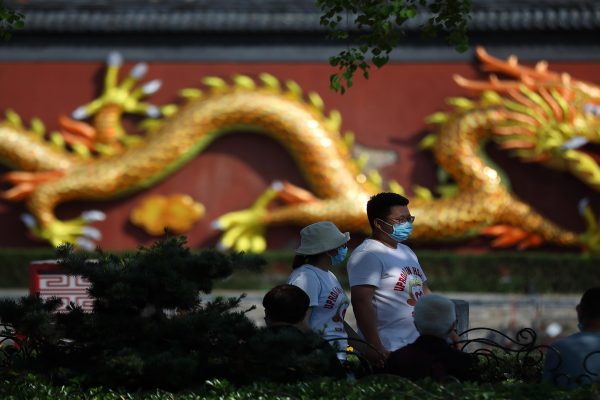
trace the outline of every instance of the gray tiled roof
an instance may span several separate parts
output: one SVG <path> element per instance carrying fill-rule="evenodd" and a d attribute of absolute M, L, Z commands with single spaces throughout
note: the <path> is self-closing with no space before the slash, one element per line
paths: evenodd
<path fill-rule="evenodd" d="M 7 0 L 5 5 L 20 9 L 26 14 L 26 32 L 137 32 L 217 32 L 229 33 L 242 32 L 321 32 L 325 29 L 319 25 L 320 11 L 312 0 L 101 0 Z M 523 30 L 546 31 L 583 31 L 600 29 L 600 1 L 554 0 L 473 0 L 470 30 L 475 31 L 519 31 Z M 406 28 L 411 29 L 417 26 L 420 21 L 412 21 Z"/>

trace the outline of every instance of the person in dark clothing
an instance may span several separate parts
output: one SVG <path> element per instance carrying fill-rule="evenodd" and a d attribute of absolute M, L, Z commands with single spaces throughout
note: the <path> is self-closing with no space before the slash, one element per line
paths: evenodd
<path fill-rule="evenodd" d="M 265 310 L 265 322 L 267 327 L 274 328 L 284 326 L 292 326 L 302 331 L 310 331 L 310 327 L 306 321 L 306 317 L 310 301 L 308 296 L 303 290 L 296 286 L 288 284 L 282 284 L 271 289 L 263 298 L 263 306 Z"/>
<path fill-rule="evenodd" d="M 309 296 L 301 289 L 293 285 L 286 284 L 277 286 L 267 293 L 263 299 L 266 327 L 260 329 L 254 337 L 250 339 L 246 347 L 248 359 L 246 363 L 254 380 L 266 380 L 285 383 L 289 383 L 304 380 L 318 379 L 325 376 L 340 378 L 345 377 L 345 372 L 332 346 L 311 330 L 306 320 L 306 316 L 309 308 Z"/>
<path fill-rule="evenodd" d="M 428 377 L 438 382 L 449 380 L 455 378 L 461 381 L 470 380 L 475 380 L 476 376 L 474 368 L 477 362 L 475 356 L 459 351 L 453 347 L 453 342 L 457 337 L 455 332 L 456 326 L 456 316 L 454 303 L 443 296 L 436 294 L 429 294 L 421 297 L 417 302 L 414 308 L 414 323 L 420 335 L 414 342 L 391 353 L 386 364 L 387 371 L 413 380 L 422 379 Z"/>
<path fill-rule="evenodd" d="M 600 334 L 600 286 L 586 290 L 576 308 L 579 332 L 554 342 L 546 354 L 543 373 L 543 380 L 551 382 L 559 386 L 573 388 L 583 384 L 589 384 L 593 382 L 600 382 Z"/>

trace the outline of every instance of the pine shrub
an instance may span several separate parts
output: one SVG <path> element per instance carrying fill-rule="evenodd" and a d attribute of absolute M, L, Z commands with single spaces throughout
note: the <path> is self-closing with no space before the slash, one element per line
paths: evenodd
<path fill-rule="evenodd" d="M 238 362 L 248 340 L 257 334 L 257 328 L 238 306 L 242 297 L 202 302 L 199 293 L 210 293 L 216 280 L 229 276 L 235 268 L 257 269 L 264 261 L 255 256 L 209 250 L 193 253 L 185 246 L 185 238 L 168 237 L 147 248 L 141 248 L 134 254 L 118 256 L 98 251 L 92 253 L 76 251 L 69 245 L 61 246 L 56 252 L 62 266 L 69 274 L 84 276 L 91 282 L 89 293 L 94 300 L 93 312 L 88 313 L 72 304 L 66 312 L 56 312 L 61 300 L 28 296 L 17 301 L 0 300 L 0 318 L 5 325 L 4 336 L 14 336 L 19 344 L 17 355 L 5 354 L 3 361 L 7 370 L 32 372 L 47 377 L 51 382 L 60 383 L 74 380 L 85 386 L 102 385 L 125 388 L 160 388 L 175 390 L 192 386 L 211 378 L 225 378 L 234 381 L 243 375 L 243 366 Z"/>

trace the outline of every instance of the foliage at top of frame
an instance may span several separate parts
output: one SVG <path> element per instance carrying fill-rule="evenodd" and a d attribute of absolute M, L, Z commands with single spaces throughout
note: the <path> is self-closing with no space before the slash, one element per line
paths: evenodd
<path fill-rule="evenodd" d="M 4 4 L 3 0 L 0 0 L 0 39 L 5 40 L 9 39 L 12 36 L 11 33 L 14 29 L 20 29 L 24 27 L 24 20 L 25 16 L 23 14 L 8 8 Z"/>
<path fill-rule="evenodd" d="M 332 38 L 346 40 L 351 43 L 347 49 L 329 59 L 331 65 L 339 70 L 330 76 L 330 88 L 343 94 L 353 85 L 354 74 L 360 69 L 367 80 L 369 76 L 370 62 L 379 69 L 388 62 L 390 52 L 398 46 L 405 33 L 404 28 L 405 23 L 410 20 L 419 20 L 418 29 L 426 38 L 442 34 L 450 45 L 460 52 L 466 51 L 468 47 L 467 27 L 470 18 L 471 0 L 316 0 L 317 4 L 323 13 L 320 19 L 320 24 L 328 28 Z M 347 26 L 352 18 L 351 22 L 358 30 L 358 36 L 351 41 Z"/>

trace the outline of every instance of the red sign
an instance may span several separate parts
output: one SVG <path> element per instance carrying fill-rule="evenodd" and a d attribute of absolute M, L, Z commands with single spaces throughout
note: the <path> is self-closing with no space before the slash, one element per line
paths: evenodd
<path fill-rule="evenodd" d="M 77 306 L 81 306 L 83 310 L 88 312 L 92 311 L 93 305 L 93 299 L 89 297 L 88 290 L 90 283 L 84 277 L 66 274 L 61 268 L 56 260 L 43 260 L 30 263 L 29 278 L 30 282 L 29 287 L 31 294 L 39 293 L 42 298 L 58 297 L 62 299 L 63 303 L 58 311 L 64 311 L 68 305 L 72 303 Z"/>

